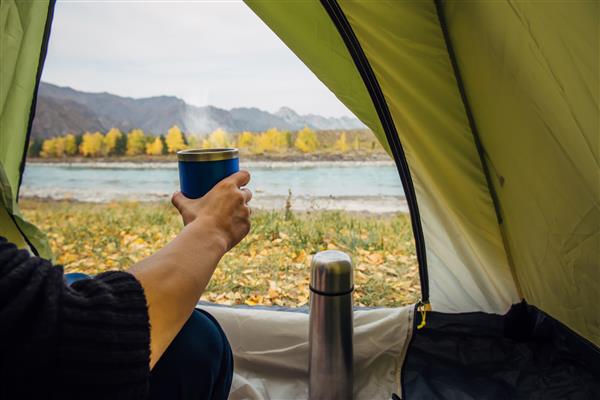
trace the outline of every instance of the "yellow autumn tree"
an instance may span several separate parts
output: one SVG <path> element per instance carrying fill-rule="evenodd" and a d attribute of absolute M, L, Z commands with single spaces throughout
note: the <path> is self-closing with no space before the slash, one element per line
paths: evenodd
<path fill-rule="evenodd" d="M 45 139 L 42 145 L 42 149 L 40 153 L 40 156 L 44 158 L 53 157 L 55 154 L 55 139 Z"/>
<path fill-rule="evenodd" d="M 77 145 L 75 136 L 72 134 L 68 134 L 64 136 L 64 151 L 66 155 L 71 156 L 77 154 L 78 148 L 77 150 Z"/>
<path fill-rule="evenodd" d="M 317 150 L 319 146 L 319 142 L 316 134 L 311 128 L 306 127 L 299 131 L 296 139 L 294 145 L 299 151 L 306 153 L 311 153 Z"/>
<path fill-rule="evenodd" d="M 92 133 L 87 132 L 82 136 L 82 141 L 79 148 L 80 154 L 86 157 L 95 157 L 103 155 L 103 135 L 99 132 Z"/>
<path fill-rule="evenodd" d="M 210 134 L 207 138 L 203 140 L 202 145 L 203 148 L 225 148 L 230 146 L 229 137 L 226 131 L 220 128 Z"/>
<path fill-rule="evenodd" d="M 342 132 L 340 136 L 335 142 L 333 148 L 333 150 L 340 153 L 344 153 L 348 152 L 349 148 L 349 147 L 348 143 L 347 145 L 346 132 Z"/>
<path fill-rule="evenodd" d="M 160 137 L 156 137 L 152 142 L 146 144 L 146 154 L 151 155 L 161 155 L 163 151 L 163 145 L 162 141 Z"/>
<path fill-rule="evenodd" d="M 238 140 L 238 148 L 241 148 L 248 149 L 252 147 L 254 143 L 254 134 L 248 131 L 244 131 L 239 135 Z"/>
<path fill-rule="evenodd" d="M 360 147 L 360 144 L 358 134 L 355 134 L 352 147 L 354 151 L 359 151 Z"/>
<path fill-rule="evenodd" d="M 199 138 L 193 135 L 190 135 L 187 137 L 188 145 L 187 147 L 191 149 L 196 149 L 200 147 Z"/>
<path fill-rule="evenodd" d="M 107 155 L 114 154 L 117 144 L 118 140 L 121 138 L 122 134 L 120 130 L 116 128 L 112 128 L 104 135 L 104 149 Z"/>
<path fill-rule="evenodd" d="M 284 152 L 288 149 L 289 145 L 288 133 L 280 131 L 276 128 L 272 128 L 262 133 L 256 140 L 256 152 L 260 153 L 267 152 Z"/>
<path fill-rule="evenodd" d="M 126 155 L 133 156 L 143 154 L 145 150 L 145 137 L 143 131 L 140 129 L 134 129 L 128 133 L 127 138 L 127 146 Z"/>
<path fill-rule="evenodd" d="M 169 129 L 165 139 L 169 153 L 175 153 L 178 151 L 186 148 L 182 132 L 177 125 L 175 125 Z"/>
<path fill-rule="evenodd" d="M 65 154 L 65 138 L 63 137 L 58 137 L 54 139 L 55 143 L 54 148 L 54 156 L 59 157 L 63 157 Z"/>

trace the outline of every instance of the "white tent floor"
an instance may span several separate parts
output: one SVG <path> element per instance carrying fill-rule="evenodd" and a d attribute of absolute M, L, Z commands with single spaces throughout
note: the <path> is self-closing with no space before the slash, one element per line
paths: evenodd
<path fill-rule="evenodd" d="M 308 328 L 309 316 L 306 312 L 282 311 L 257 308 L 214 306 L 203 304 L 199 307 L 209 312 L 218 320 L 228 337 L 234 354 L 235 370 L 230 396 L 230 400 L 253 399 L 259 400 L 308 399 Z M 407 306 L 400 308 L 384 308 L 356 310 L 354 314 L 354 399 L 390 399 L 392 391 L 400 395 L 401 369 L 412 332 L 414 307 Z"/>

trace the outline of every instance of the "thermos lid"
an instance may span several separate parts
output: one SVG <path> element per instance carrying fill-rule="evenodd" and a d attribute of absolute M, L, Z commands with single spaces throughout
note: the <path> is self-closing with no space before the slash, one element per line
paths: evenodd
<path fill-rule="evenodd" d="M 182 150 L 177 152 L 178 161 L 190 162 L 207 161 L 219 161 L 224 160 L 235 159 L 239 157 L 239 152 L 237 148 L 217 148 L 215 149 L 194 149 Z"/>
<path fill-rule="evenodd" d="M 350 293 L 353 289 L 353 271 L 351 258 L 343 252 L 335 250 L 326 250 L 318 253 L 313 257 L 311 267 L 311 277 L 310 288 L 313 292 L 328 295 L 338 295 Z"/>

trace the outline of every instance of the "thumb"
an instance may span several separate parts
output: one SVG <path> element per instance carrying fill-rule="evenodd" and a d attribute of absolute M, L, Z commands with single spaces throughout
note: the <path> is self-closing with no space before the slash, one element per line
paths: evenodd
<path fill-rule="evenodd" d="M 174 207 L 178 210 L 180 214 L 182 213 L 186 203 L 190 200 L 184 196 L 179 190 L 172 195 L 171 201 Z"/>

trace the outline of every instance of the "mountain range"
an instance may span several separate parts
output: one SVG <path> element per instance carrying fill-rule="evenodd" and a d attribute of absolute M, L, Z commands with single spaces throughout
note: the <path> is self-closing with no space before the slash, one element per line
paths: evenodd
<path fill-rule="evenodd" d="M 44 82 L 40 82 L 35 117 L 32 128 L 32 138 L 52 137 L 68 132 L 78 133 L 99 131 L 105 132 L 114 126 L 125 132 L 138 127 L 148 133 L 164 133 L 175 124 L 188 134 L 205 134 L 220 128 L 230 132 L 244 131 L 263 131 L 273 127 L 284 130 L 298 130 L 306 126 L 316 130 L 345 129 L 364 129 L 365 125 L 355 118 L 347 117 L 326 117 L 312 114 L 300 115 L 288 107 L 283 107 L 273 114 L 257 108 L 235 108 L 228 110 L 212 106 L 196 106 L 185 103 L 182 99 L 172 96 L 160 96 L 144 98 L 134 98 L 118 96 L 108 93 L 89 93 Z"/>

